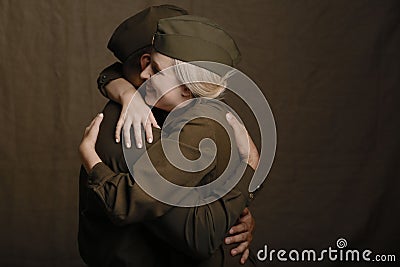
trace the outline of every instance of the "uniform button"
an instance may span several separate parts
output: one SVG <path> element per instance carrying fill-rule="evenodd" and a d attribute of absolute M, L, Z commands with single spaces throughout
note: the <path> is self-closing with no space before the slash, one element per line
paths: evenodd
<path fill-rule="evenodd" d="M 103 75 L 102 78 L 105 79 L 108 77 L 105 75 Z"/>
<path fill-rule="evenodd" d="M 254 199 L 254 194 L 252 193 L 250 193 L 249 196 L 250 199 Z"/>

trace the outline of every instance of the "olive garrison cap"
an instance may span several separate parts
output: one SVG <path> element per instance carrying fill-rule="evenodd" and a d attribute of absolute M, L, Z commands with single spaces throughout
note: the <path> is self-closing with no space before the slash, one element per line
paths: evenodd
<path fill-rule="evenodd" d="M 152 6 L 147 8 L 127 19 L 118 26 L 111 37 L 107 46 L 121 62 L 125 62 L 129 56 L 141 49 L 151 45 L 152 39 L 157 27 L 157 23 L 160 19 L 182 15 L 188 14 L 187 11 L 179 7 L 172 5 L 161 5 L 159 6 Z"/>
<path fill-rule="evenodd" d="M 158 20 L 157 31 L 154 37 L 154 48 L 159 52 L 170 57 L 184 61 L 209 61 L 216 62 L 231 66 L 235 66 L 240 60 L 240 52 L 235 42 L 229 34 L 218 25 L 204 17 L 188 15 L 182 15 Z"/>

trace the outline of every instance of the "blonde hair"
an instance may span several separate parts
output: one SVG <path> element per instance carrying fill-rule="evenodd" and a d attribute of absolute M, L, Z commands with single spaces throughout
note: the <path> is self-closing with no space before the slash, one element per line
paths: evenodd
<path fill-rule="evenodd" d="M 227 80 L 232 74 L 229 72 L 222 77 L 215 73 L 204 68 L 176 59 L 174 59 L 175 67 L 175 72 L 179 80 L 190 90 L 194 97 L 220 98 L 225 90 L 227 85 Z"/>

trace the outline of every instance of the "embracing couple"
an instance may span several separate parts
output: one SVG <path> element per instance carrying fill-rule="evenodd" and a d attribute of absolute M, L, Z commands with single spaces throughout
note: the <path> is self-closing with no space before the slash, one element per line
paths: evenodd
<path fill-rule="evenodd" d="M 98 86 L 102 94 L 110 99 L 102 112 L 96 116 L 86 129 L 79 150 L 83 165 L 80 173 L 79 232 L 78 239 L 80 253 L 87 266 L 256 266 L 255 258 L 249 249 L 255 222 L 247 206 L 255 196 L 247 190 L 259 160 L 257 149 L 241 123 L 222 105 L 212 99 L 220 99 L 226 87 L 229 74 L 225 75 L 185 62 L 206 61 L 233 66 L 240 60 L 240 53 L 234 41 L 229 34 L 218 25 L 203 17 L 188 15 L 186 10 L 171 5 L 150 7 L 127 19 L 115 30 L 107 46 L 120 61 L 104 69 L 98 79 Z M 240 179 L 230 191 L 213 201 L 192 206 L 175 206 L 159 200 L 148 194 L 136 181 L 150 181 L 159 174 L 169 182 L 183 187 L 194 187 L 207 185 L 227 173 L 232 177 L 240 175 Z M 209 152 L 201 148 L 204 139 L 212 140 L 216 153 L 212 154 L 206 167 L 190 171 L 182 169 L 171 163 L 166 154 L 177 143 L 181 154 L 192 163 Z M 168 196 L 182 201 L 193 196 L 173 194 L 169 191 Z M 133 162 L 127 162 L 126 157 L 133 150 L 137 155 Z M 231 159 L 235 160 L 233 170 L 226 171 Z M 218 121 L 209 118 L 206 114 L 214 114 Z M 143 91 L 136 91 L 144 82 Z M 142 130 L 145 136 L 143 141 Z"/>

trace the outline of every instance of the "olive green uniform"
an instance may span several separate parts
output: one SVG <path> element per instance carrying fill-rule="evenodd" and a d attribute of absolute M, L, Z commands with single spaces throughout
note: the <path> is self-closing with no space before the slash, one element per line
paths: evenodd
<path fill-rule="evenodd" d="M 105 116 L 101 126 L 96 149 L 104 162 L 96 165 L 90 175 L 89 180 L 85 171 L 81 169 L 80 220 L 79 240 L 81 255 L 89 265 L 102 266 L 118 266 L 118 262 L 140 262 L 140 266 L 166 266 L 166 262 L 174 266 L 186 266 L 190 264 L 196 266 L 230 266 L 239 265 L 239 256 L 233 257 L 228 253 L 233 246 L 221 245 L 228 230 L 234 224 L 249 200 L 247 189 L 253 173 L 251 168 L 247 167 L 244 176 L 236 187 L 224 197 L 208 205 L 191 208 L 172 207 L 157 201 L 144 193 L 129 174 L 123 155 L 121 145 L 114 142 L 112 138 L 116 123 L 120 113 L 120 106 L 110 101 L 104 109 Z M 190 136 L 189 140 L 180 140 L 194 151 L 183 151 L 185 155 L 192 153 L 196 154 L 197 142 L 205 137 L 209 137 L 216 141 L 218 149 L 219 159 L 222 163 L 215 162 L 202 173 L 195 177 L 186 175 L 188 181 L 183 181 L 184 175 L 171 168 L 162 157 L 159 162 L 165 162 L 160 166 L 156 166 L 157 170 L 163 169 L 172 173 L 164 175 L 168 179 L 180 185 L 185 184 L 193 186 L 197 184 L 210 182 L 225 167 L 226 149 L 230 149 L 229 140 L 222 128 L 215 123 L 202 119 L 198 120 L 193 123 L 189 123 L 184 129 Z M 161 157 L 159 142 L 160 132 L 154 131 L 154 141 L 152 145 L 147 145 L 150 156 Z M 193 133 L 197 133 L 197 138 L 193 138 Z M 208 136 L 213 133 L 218 136 Z M 246 262 L 251 265 L 251 261 Z"/>
<path fill-rule="evenodd" d="M 134 180 L 139 178 L 152 179 L 155 174 L 149 165 L 154 165 L 157 172 L 173 183 L 190 187 L 206 184 L 216 179 L 225 169 L 230 154 L 239 159 L 236 146 L 231 150 L 228 136 L 220 125 L 211 120 L 202 118 L 191 121 L 184 127 L 179 138 L 179 144 L 183 154 L 190 159 L 196 159 L 199 155 L 199 142 L 205 138 L 211 138 L 216 144 L 218 153 L 213 162 L 205 169 L 194 173 L 187 173 L 171 165 L 164 155 L 160 143 L 160 134 L 167 138 L 178 135 L 179 118 L 211 107 L 202 103 L 182 109 L 183 113 L 169 124 L 163 126 L 163 131 L 154 130 L 154 144 L 145 144 L 152 163 L 148 164 L 143 160 L 143 156 L 138 158 L 133 170 L 133 177 L 129 174 L 120 144 L 115 144 L 113 140 L 115 126 L 121 110 L 119 105 L 109 101 L 104 110 L 104 117 L 96 147 L 98 153 L 103 162 L 96 164 L 88 177 L 84 170 L 81 171 L 79 248 L 82 256 L 89 265 L 100 266 L 239 266 L 240 256 L 232 257 L 229 250 L 238 244 L 227 246 L 223 245 L 223 240 L 227 232 L 236 221 L 250 200 L 248 188 L 253 172 L 246 164 L 238 161 L 238 171 L 241 165 L 246 171 L 239 183 L 228 194 L 209 204 L 191 208 L 184 208 L 167 205 L 156 200 L 145 193 Z M 200 39 L 189 37 L 193 34 L 204 39 L 202 44 L 209 44 L 206 51 L 195 55 L 211 62 L 217 55 L 220 62 L 230 65 L 239 59 L 240 54 L 233 40 L 221 28 L 205 19 L 191 16 L 179 17 L 175 20 L 162 20 L 156 13 L 166 11 L 160 7 L 151 7 L 124 21 L 116 30 L 110 40 L 108 47 L 122 62 L 151 40 L 156 18 L 160 20 L 158 24 L 154 47 L 167 55 L 176 48 L 183 53 L 184 58 L 180 58 L 179 53 L 172 55 L 182 60 L 191 60 L 189 50 L 179 47 L 179 41 L 172 36 L 178 36 L 181 31 L 185 36 L 186 44 L 199 43 Z M 143 45 L 136 44 L 138 39 L 132 38 L 139 29 L 145 37 Z M 220 120 L 225 122 L 225 110 L 215 106 L 211 109 L 219 114 Z M 177 7 L 166 7 L 174 12 L 183 12 Z M 108 77 L 101 75 L 98 81 L 100 83 Z M 251 266 L 254 262 L 248 260 L 246 264 Z M 145 27 L 137 27 L 143 23 Z M 219 44 L 211 44 L 217 40 Z M 235 170 L 230 173 L 233 177 Z"/>

